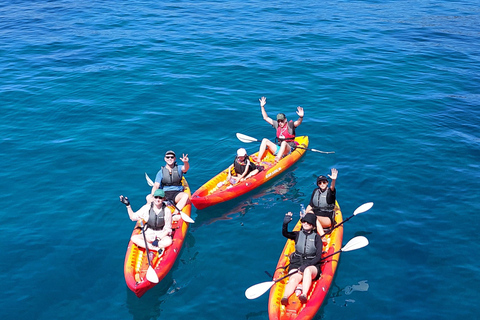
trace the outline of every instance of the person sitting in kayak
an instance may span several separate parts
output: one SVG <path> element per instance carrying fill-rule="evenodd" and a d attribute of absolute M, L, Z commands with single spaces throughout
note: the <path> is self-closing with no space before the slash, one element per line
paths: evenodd
<path fill-rule="evenodd" d="M 183 154 L 183 157 L 179 159 L 183 162 L 183 166 L 178 166 L 176 160 L 176 156 L 174 151 L 170 150 L 166 152 L 165 157 L 166 165 L 161 167 L 156 176 L 154 185 L 152 186 L 151 193 L 147 196 L 147 200 L 153 196 L 154 192 L 158 189 L 163 189 L 165 192 L 166 199 L 176 205 L 178 210 L 174 210 L 174 220 L 181 219 L 178 211 L 183 209 L 189 200 L 188 194 L 184 190 L 182 183 L 183 174 L 186 174 L 189 169 L 189 161 L 188 154 Z"/>
<path fill-rule="evenodd" d="M 257 166 L 250 158 L 247 154 L 246 150 L 243 148 L 237 149 L 237 155 L 235 159 L 233 164 L 229 167 L 228 172 L 228 176 L 227 180 L 233 185 L 237 184 L 240 181 L 242 181 L 258 173 L 263 170 L 263 166 Z"/>
<path fill-rule="evenodd" d="M 298 285 L 302 282 L 303 292 L 299 296 L 299 300 L 304 304 L 307 300 L 307 295 L 313 281 L 319 279 L 321 273 L 320 264 L 323 246 L 321 236 L 315 231 L 316 217 L 313 213 L 308 213 L 301 219 L 302 223 L 302 227 L 300 231 L 288 232 L 288 224 L 292 219 L 292 212 L 288 212 L 284 218 L 282 229 L 282 235 L 287 238 L 295 241 L 295 251 L 290 257 L 289 273 L 297 272 L 290 276 L 282 297 L 281 302 L 284 306 L 288 304 L 288 299 L 294 292 Z"/>
<path fill-rule="evenodd" d="M 338 169 L 332 168 L 329 176 L 332 180 L 329 189 L 328 186 L 328 178 L 321 174 L 317 179 L 317 188 L 313 190 L 309 204 L 306 209 L 306 213 L 314 213 L 317 217 L 317 228 L 320 235 L 324 235 L 324 228 L 329 228 L 333 226 L 335 222 L 334 217 L 334 210 L 336 198 L 336 193 L 335 184 L 338 174 Z"/>
<path fill-rule="evenodd" d="M 172 244 L 172 240 L 171 236 L 172 230 L 172 214 L 170 209 L 165 204 L 165 193 L 162 189 L 158 189 L 146 204 L 139 209 L 138 211 L 134 212 L 130 204 L 128 197 L 120 196 L 120 201 L 126 205 L 127 211 L 131 220 L 134 221 L 144 220 L 146 223 L 144 230 L 149 249 L 158 252 L 159 256 L 162 254 L 164 249 Z M 131 240 L 134 243 L 139 247 L 145 248 L 145 240 L 142 234 L 132 235 Z"/>
<path fill-rule="evenodd" d="M 268 149 L 275 157 L 275 164 L 284 156 L 288 155 L 297 146 L 297 142 L 295 142 L 295 129 L 302 123 L 304 115 L 304 111 L 302 107 L 298 106 L 297 108 L 298 120 L 294 121 L 292 120 L 288 121 L 284 113 L 277 114 L 276 120 L 271 119 L 267 114 L 265 109 L 266 97 L 259 98 L 263 119 L 276 129 L 276 136 L 277 144 L 276 144 L 265 138 L 262 141 L 258 154 L 255 160 L 261 162 L 265 152 Z"/>

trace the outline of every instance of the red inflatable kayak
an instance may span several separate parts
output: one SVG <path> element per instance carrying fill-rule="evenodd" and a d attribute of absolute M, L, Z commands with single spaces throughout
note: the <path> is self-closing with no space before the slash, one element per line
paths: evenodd
<path fill-rule="evenodd" d="M 312 319 L 320 308 L 328 293 L 329 289 L 334 277 L 338 262 L 341 254 L 339 253 L 326 259 L 321 266 L 322 273 L 320 278 L 312 283 L 312 285 L 307 295 L 308 301 L 303 305 L 295 294 L 291 295 L 286 306 L 282 305 L 281 301 L 288 278 L 277 282 L 270 290 L 268 308 L 269 320 Z M 343 237 L 343 224 L 337 228 L 333 230 L 331 234 L 325 236 L 327 241 L 324 245 L 322 257 L 325 257 L 341 249 Z M 295 244 L 293 240 L 288 239 L 278 262 L 276 271 L 274 275 L 274 279 L 279 279 L 288 273 L 283 267 L 289 264 L 289 255 L 295 251 Z M 336 203 L 335 210 L 335 220 L 337 224 L 342 222 L 342 215 L 338 203 Z M 293 230 L 300 230 L 301 225 L 300 220 Z"/>
<path fill-rule="evenodd" d="M 264 166 L 264 170 L 254 176 L 247 179 L 233 186 L 227 181 L 228 173 L 228 168 L 224 170 L 207 182 L 193 193 L 191 200 L 193 204 L 197 209 L 201 209 L 227 201 L 244 194 L 256 188 L 280 174 L 289 168 L 303 156 L 306 150 L 304 149 L 296 148 L 293 152 L 281 159 L 278 163 L 274 164 L 274 155 L 267 151 L 260 165 Z M 301 148 L 307 148 L 309 143 L 308 136 L 300 136 L 295 138 Z"/>
<path fill-rule="evenodd" d="M 156 285 L 146 279 L 146 275 L 148 267 L 148 262 L 146 250 L 137 246 L 131 241 L 129 241 L 124 264 L 124 274 L 127 285 L 139 298 L 147 291 Z M 182 219 L 172 222 L 172 245 L 166 248 L 162 256 L 159 258 L 156 252 L 151 262 L 152 266 L 160 281 L 165 277 L 172 267 L 176 260 L 179 254 L 187 232 L 188 224 Z M 187 204 L 182 210 L 186 215 L 191 216 L 191 204 Z M 140 222 L 137 223 L 131 235 L 140 234 L 141 230 Z M 183 177 L 182 182 L 186 193 L 191 194 L 187 181 Z M 172 206 L 169 208 L 174 212 L 174 207 Z"/>

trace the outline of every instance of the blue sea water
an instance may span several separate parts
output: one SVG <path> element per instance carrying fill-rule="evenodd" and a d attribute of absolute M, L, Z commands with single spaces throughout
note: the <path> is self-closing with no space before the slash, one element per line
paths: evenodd
<path fill-rule="evenodd" d="M 307 203 L 317 175 L 338 168 L 337 198 L 346 218 L 362 203 L 373 201 L 375 207 L 345 224 L 344 243 L 357 235 L 365 235 L 371 243 L 366 248 L 342 254 L 334 285 L 315 319 L 475 319 L 479 317 L 478 290 L 480 280 L 478 223 L 480 179 L 480 10 L 477 1 L 275 1 L 99 1 L 14 1 L 0 1 L 0 151 L 1 231 L 0 274 L 3 296 L 0 302 L 0 319 L 267 319 L 268 293 L 255 300 L 247 300 L 243 293 L 250 285 L 269 280 L 285 242 L 281 234 L 282 215 Z M 306 115 L 296 134 L 309 136 L 311 148 L 336 152 L 328 155 L 308 152 L 293 168 L 265 186 L 230 202 L 192 213 L 196 223 L 191 225 L 180 258 L 165 280 L 139 299 L 126 287 L 123 274 L 124 255 L 133 226 L 117 196 L 128 195 L 135 210 L 141 206 L 149 189 L 143 174 L 156 175 L 167 149 L 189 155 L 191 168 L 186 176 L 193 191 L 231 163 L 239 146 L 255 153 L 259 144 L 243 144 L 235 138 L 236 131 L 258 138 L 274 138 L 274 130 L 262 119 L 258 99 L 266 95 L 268 115 L 284 112 L 289 119 L 296 119 L 296 106 L 303 106 Z"/>

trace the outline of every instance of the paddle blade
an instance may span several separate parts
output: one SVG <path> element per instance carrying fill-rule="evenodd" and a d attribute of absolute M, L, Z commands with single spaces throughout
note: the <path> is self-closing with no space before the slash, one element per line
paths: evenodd
<path fill-rule="evenodd" d="M 340 250 L 343 252 L 355 250 L 362 248 L 368 245 L 369 243 L 367 238 L 363 236 L 358 236 L 353 238 Z"/>
<path fill-rule="evenodd" d="M 153 283 L 158 283 L 159 281 L 159 279 L 154 269 L 150 266 L 149 265 L 146 276 L 147 280 Z"/>
<path fill-rule="evenodd" d="M 353 215 L 356 215 L 367 211 L 373 207 L 374 203 L 373 202 L 369 202 L 360 206 L 354 211 Z"/>
<path fill-rule="evenodd" d="M 181 211 L 180 212 L 181 216 L 184 221 L 190 223 L 194 223 L 195 221 L 189 216 L 185 213 Z"/>
<path fill-rule="evenodd" d="M 147 182 L 149 186 L 153 186 L 154 184 L 153 182 L 147 174 L 148 173 L 145 173 L 145 177 Z"/>
<path fill-rule="evenodd" d="M 269 282 L 265 282 L 254 285 L 248 288 L 245 292 L 245 296 L 249 299 L 255 299 L 261 296 L 262 295 L 272 287 L 275 283 L 275 281 L 267 281 Z"/>
<path fill-rule="evenodd" d="M 236 137 L 241 141 L 245 143 L 256 142 L 260 141 L 258 140 L 257 139 L 240 133 L 236 133 Z"/>
<path fill-rule="evenodd" d="M 327 152 L 312 148 L 310 150 L 314 152 L 316 152 L 326 154 L 331 154 L 335 153 L 334 151 L 330 152 Z"/>

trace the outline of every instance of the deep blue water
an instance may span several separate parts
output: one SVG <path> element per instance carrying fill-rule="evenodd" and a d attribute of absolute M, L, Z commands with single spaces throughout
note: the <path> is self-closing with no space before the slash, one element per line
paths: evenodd
<path fill-rule="evenodd" d="M 280 234 L 283 215 L 288 211 L 298 212 L 300 203 L 307 204 L 316 176 L 338 168 L 337 197 L 346 218 L 362 203 L 374 201 L 375 207 L 345 224 L 344 243 L 356 235 L 365 235 L 371 243 L 367 248 L 342 254 L 334 286 L 315 319 L 475 319 L 480 313 L 477 297 L 480 280 L 478 223 L 480 179 L 480 10 L 476 1 L 205 1 L 16 1 L 0 1 L 0 154 L 2 161 L 0 180 L 2 208 L 0 274 L 3 296 L 0 302 L 0 319 L 267 319 L 268 293 L 255 300 L 247 300 L 243 293 L 250 285 L 269 280 L 266 271 L 272 274 L 286 239 Z M 126 286 L 122 270 L 125 253 L 133 225 L 117 196 L 128 195 L 134 208 L 140 208 L 149 189 L 143 174 L 156 175 L 167 149 L 189 154 L 191 167 L 187 177 L 193 191 L 232 162 L 238 146 L 255 153 L 259 144 L 243 144 L 235 138 L 236 131 L 259 138 L 275 136 L 272 128 L 262 119 L 258 99 L 266 95 L 269 116 L 282 112 L 294 120 L 297 105 L 305 108 L 305 119 L 296 134 L 310 136 L 310 147 L 336 153 L 329 155 L 307 152 L 299 163 L 272 182 L 236 200 L 200 211 L 192 210 L 196 223 L 191 225 L 179 261 L 163 281 L 139 300 Z M 368 283 L 368 291 L 351 291 L 363 280 Z"/>

